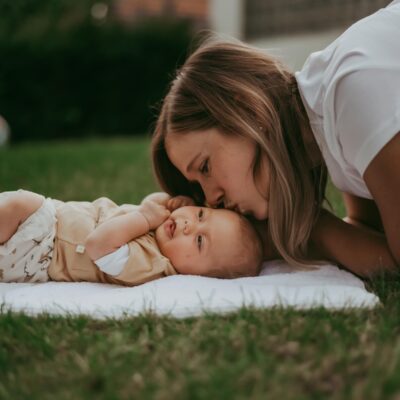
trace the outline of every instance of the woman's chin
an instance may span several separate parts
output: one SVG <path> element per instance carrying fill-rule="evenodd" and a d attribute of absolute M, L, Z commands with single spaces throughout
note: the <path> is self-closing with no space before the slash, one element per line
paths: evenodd
<path fill-rule="evenodd" d="M 256 219 L 259 220 L 264 220 L 268 219 L 268 208 L 264 209 L 258 210 L 255 212 L 250 214 Z"/>

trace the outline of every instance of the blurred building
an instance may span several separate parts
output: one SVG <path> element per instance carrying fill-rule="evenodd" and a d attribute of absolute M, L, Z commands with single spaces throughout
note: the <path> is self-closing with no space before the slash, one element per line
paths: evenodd
<path fill-rule="evenodd" d="M 157 16 L 167 16 L 189 19 L 197 29 L 208 28 L 209 4 L 210 0 L 124 0 L 114 0 L 113 10 L 121 20 L 130 23 L 142 17 Z"/>
<path fill-rule="evenodd" d="M 317 32 L 321 31 L 347 27 L 356 21 L 364 17 L 389 4 L 391 0 L 245 0 L 245 18 L 244 37 L 250 39 L 275 35 L 309 32 Z"/>
<path fill-rule="evenodd" d="M 343 28 L 387 5 L 392 0 L 114 0 L 114 11 L 120 19 L 127 22 L 132 22 L 136 19 L 146 16 L 166 15 L 189 19 L 197 30 L 206 28 L 246 40 L 277 35 L 319 31 L 338 28 Z"/>

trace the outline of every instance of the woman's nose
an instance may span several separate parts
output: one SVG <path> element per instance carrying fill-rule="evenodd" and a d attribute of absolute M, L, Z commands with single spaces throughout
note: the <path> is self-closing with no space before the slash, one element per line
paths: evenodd
<path fill-rule="evenodd" d="M 219 194 L 221 195 L 213 196 L 206 196 L 206 201 L 208 206 L 213 208 L 217 208 L 220 206 L 224 206 L 224 198 L 223 194 Z"/>
<path fill-rule="evenodd" d="M 224 193 L 222 189 L 218 187 L 209 185 L 205 187 L 203 187 L 203 189 L 207 204 L 211 207 L 216 207 L 223 203 L 224 199 Z"/>

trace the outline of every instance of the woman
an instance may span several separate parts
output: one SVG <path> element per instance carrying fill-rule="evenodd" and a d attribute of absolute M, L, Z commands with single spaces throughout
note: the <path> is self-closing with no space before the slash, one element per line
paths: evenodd
<path fill-rule="evenodd" d="M 400 263 L 400 133 L 400 0 L 355 24 L 323 51 L 312 54 L 301 71 L 294 75 L 276 59 L 246 45 L 211 41 L 205 43 L 190 56 L 173 82 L 163 104 L 153 139 L 153 162 L 158 179 L 165 190 L 172 194 L 192 195 L 198 202 L 206 201 L 209 205 L 231 208 L 260 221 L 257 225 L 263 237 L 266 259 L 279 255 L 296 267 L 310 266 L 310 260 L 326 259 L 341 264 L 355 273 L 366 276 L 385 270 L 394 270 Z M 321 208 L 326 182 L 327 170 L 333 182 L 343 193 L 347 211 L 346 223 Z"/>

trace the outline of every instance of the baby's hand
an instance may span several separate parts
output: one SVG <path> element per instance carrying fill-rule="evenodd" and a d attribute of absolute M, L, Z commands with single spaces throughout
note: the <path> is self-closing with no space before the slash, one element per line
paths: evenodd
<path fill-rule="evenodd" d="M 167 208 L 171 211 L 173 211 L 178 208 L 185 206 L 194 206 L 195 204 L 194 200 L 188 196 L 184 196 L 180 195 L 181 196 L 176 196 L 169 199 L 167 203 Z"/>
<path fill-rule="evenodd" d="M 150 200 L 145 200 L 147 201 L 143 201 L 139 208 L 139 212 L 144 216 L 147 221 L 149 225 L 149 230 L 154 230 L 166 220 L 170 216 L 170 212 L 165 206 Z"/>

